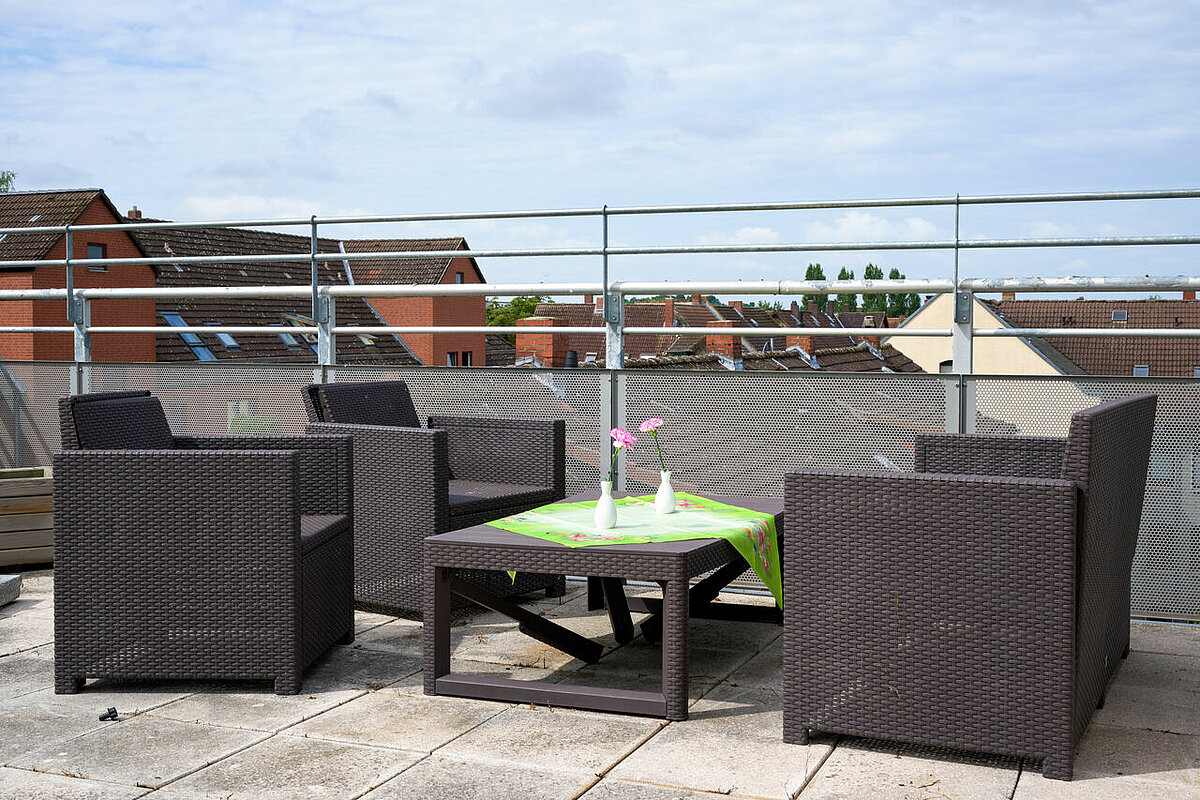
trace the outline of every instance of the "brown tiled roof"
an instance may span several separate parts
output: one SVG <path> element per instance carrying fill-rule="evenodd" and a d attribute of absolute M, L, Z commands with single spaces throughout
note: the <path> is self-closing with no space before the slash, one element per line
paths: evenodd
<path fill-rule="evenodd" d="M 433 284 L 440 283 L 450 263 L 449 258 L 422 258 L 355 261 L 348 262 L 355 283 L 384 284 Z M 463 237 L 436 239 L 382 239 L 348 240 L 344 242 L 345 252 L 351 253 L 413 251 L 457 250 L 467 248 Z"/>
<path fill-rule="evenodd" d="M 494 334 L 486 334 L 485 339 L 486 365 L 490 366 L 514 364 L 516 351 L 515 346 L 502 336 Z"/>
<path fill-rule="evenodd" d="M 0 192 L 0 228 L 59 226 L 74 223 L 84 211 L 98 198 L 102 198 L 116 220 L 121 221 L 120 215 L 100 188 L 56 191 Z M 62 233 L 28 235 L 10 234 L 0 239 L 0 260 L 33 260 L 42 258 L 63 235 Z"/>
<path fill-rule="evenodd" d="M 1200 328 L 1200 300 L 1136 300 L 1016 300 L 984 301 L 1012 327 L 1023 328 Z M 1200 340 L 1194 338 L 1092 337 L 1048 337 L 1043 341 L 1088 375 L 1132 376 L 1133 365 L 1148 365 L 1150 376 L 1193 376 L 1195 367 L 1200 367 Z M 1113 320 L 1113 311 L 1126 311 L 1127 321 L 1122 322 Z"/>
<path fill-rule="evenodd" d="M 150 256 L 258 255 L 308 253 L 311 246 L 310 237 L 241 228 L 208 227 L 144 229 L 132 232 Z M 311 316 L 311 303 L 308 299 L 268 298 L 248 299 L 196 298 L 188 299 L 159 299 L 157 313 L 178 313 L 189 326 L 219 322 L 228 325 L 281 325 L 280 333 L 287 333 L 287 317 L 305 319 Z M 310 263 L 274 261 L 249 264 L 169 264 L 160 267 L 158 281 L 160 287 L 297 285 L 310 282 Z M 234 337 L 240 347 L 232 350 L 221 344 L 216 335 L 200 335 L 205 345 L 220 360 L 261 360 L 311 362 L 316 358 L 310 345 L 296 335 L 297 344 L 289 345 L 279 336 L 241 335 Z M 355 336 L 338 336 L 338 359 L 344 362 L 369 362 L 412 365 L 419 363 L 399 336 L 380 335 L 369 337 L 370 345 Z M 365 299 L 339 297 L 336 308 L 337 325 L 385 325 Z M 157 335 L 157 360 L 162 361 L 193 361 L 198 357 L 179 335 Z M 347 284 L 343 261 L 318 262 L 318 279 L 324 285 Z M 318 253 L 339 253 L 337 240 L 318 239 Z"/>

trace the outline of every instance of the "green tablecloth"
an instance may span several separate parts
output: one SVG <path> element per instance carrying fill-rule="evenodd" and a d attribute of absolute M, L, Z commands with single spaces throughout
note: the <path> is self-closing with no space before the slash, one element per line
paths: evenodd
<path fill-rule="evenodd" d="M 733 506 L 684 493 L 677 493 L 677 513 L 659 516 L 654 509 L 654 496 L 621 498 L 615 501 L 618 509 L 617 527 L 610 529 L 598 529 L 593 523 L 594 501 L 553 504 L 486 523 L 495 527 L 572 547 L 618 544 L 632 544 L 707 538 L 723 538 L 730 542 L 745 559 L 772 593 L 778 606 L 782 607 L 780 562 L 775 517 L 771 514 Z"/>

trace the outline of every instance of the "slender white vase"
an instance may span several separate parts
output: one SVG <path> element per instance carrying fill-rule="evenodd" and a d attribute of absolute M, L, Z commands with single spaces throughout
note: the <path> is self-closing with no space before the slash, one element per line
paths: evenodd
<path fill-rule="evenodd" d="M 617 511 L 612 495 L 612 482 L 603 480 L 600 482 L 601 496 L 597 501 L 594 516 L 594 525 L 600 529 L 610 529 L 615 527 L 617 516 Z"/>
<path fill-rule="evenodd" d="M 661 482 L 655 497 L 655 509 L 658 514 L 668 514 L 675 513 L 676 509 L 676 500 L 675 493 L 671 484 L 671 471 L 660 471 Z"/>

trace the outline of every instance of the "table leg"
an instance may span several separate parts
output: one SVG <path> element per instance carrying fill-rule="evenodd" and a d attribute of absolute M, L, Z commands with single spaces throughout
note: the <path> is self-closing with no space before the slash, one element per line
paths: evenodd
<path fill-rule="evenodd" d="M 634 638 L 635 632 L 630 613 L 628 602 L 624 592 L 624 579 L 618 578 L 604 577 L 599 579 L 602 586 L 606 605 L 616 641 L 620 644 L 626 644 Z"/>
<path fill-rule="evenodd" d="M 452 569 L 427 566 L 424 616 L 423 649 L 424 661 L 423 686 L 425 695 L 436 695 L 436 679 L 450 673 L 450 583 Z"/>
<path fill-rule="evenodd" d="M 688 638 L 689 612 L 688 579 L 684 578 L 663 582 L 663 615 L 662 668 L 663 691 L 666 707 L 666 718 L 672 720 L 687 720 L 689 665 Z"/>
<path fill-rule="evenodd" d="M 592 611 L 599 610 L 604 607 L 604 593 L 600 578 L 590 576 L 587 579 L 587 610 Z"/>

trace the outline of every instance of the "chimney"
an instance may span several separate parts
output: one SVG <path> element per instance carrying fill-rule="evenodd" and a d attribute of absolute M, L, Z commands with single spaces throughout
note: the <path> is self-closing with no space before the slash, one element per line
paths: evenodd
<path fill-rule="evenodd" d="M 801 318 L 802 309 L 800 307 L 797 301 L 793 300 L 790 307 L 791 312 L 797 319 Z"/>
<path fill-rule="evenodd" d="M 675 322 L 674 311 L 675 298 L 666 298 L 664 301 L 663 327 L 673 327 Z"/>
<path fill-rule="evenodd" d="M 702 304 L 702 299 L 700 294 L 692 294 L 690 302 L 694 304 Z"/>
<path fill-rule="evenodd" d="M 739 315 L 744 315 L 743 310 L 743 301 L 738 300 L 730 301 L 729 305 L 737 311 Z"/>
<path fill-rule="evenodd" d="M 568 347 L 568 338 L 566 334 L 556 334 L 551 331 L 538 331 L 532 330 L 528 333 L 519 333 L 516 337 L 516 354 L 518 359 L 532 355 L 543 367 L 566 367 Z M 549 328 L 565 325 L 564 320 L 548 317 L 528 317 L 517 321 L 517 326 L 533 328 Z"/>
<path fill-rule="evenodd" d="M 1196 300 L 1196 294 L 1195 290 L 1187 290 L 1183 292 L 1182 299 L 1185 300 Z"/>
<path fill-rule="evenodd" d="M 807 311 L 812 314 L 817 313 L 818 309 L 817 305 L 815 301 L 809 301 L 807 304 Z"/>
<path fill-rule="evenodd" d="M 599 295 L 595 296 L 595 303 L 594 310 L 597 312 L 602 312 L 604 304 L 604 294 Z"/>
<path fill-rule="evenodd" d="M 139 220 L 143 218 L 142 212 L 135 205 L 127 212 L 126 217 L 133 220 Z"/>
<path fill-rule="evenodd" d="M 826 313 L 833 315 L 839 314 L 840 310 L 840 304 L 835 301 L 828 301 L 826 307 Z"/>
<path fill-rule="evenodd" d="M 800 335 L 790 334 L 786 336 L 786 346 L 788 349 L 796 347 L 811 355 L 813 351 L 813 337 L 809 335 Z"/>
<path fill-rule="evenodd" d="M 741 360 L 741 344 L 740 337 L 729 334 L 721 335 L 714 331 L 705 336 L 705 348 L 708 352 L 712 352 L 736 362 Z M 734 322 L 726 320 L 712 320 L 707 323 L 707 328 L 734 328 Z"/>
<path fill-rule="evenodd" d="M 593 305 L 594 300 L 594 296 L 591 294 L 585 294 L 584 299 L 584 305 Z"/>
<path fill-rule="evenodd" d="M 1002 298 L 1001 296 L 1002 301 L 1015 301 L 1015 292 L 1002 292 Z"/>
<path fill-rule="evenodd" d="M 881 337 L 877 336 L 864 336 L 862 339 L 877 349 L 881 347 Z"/>

